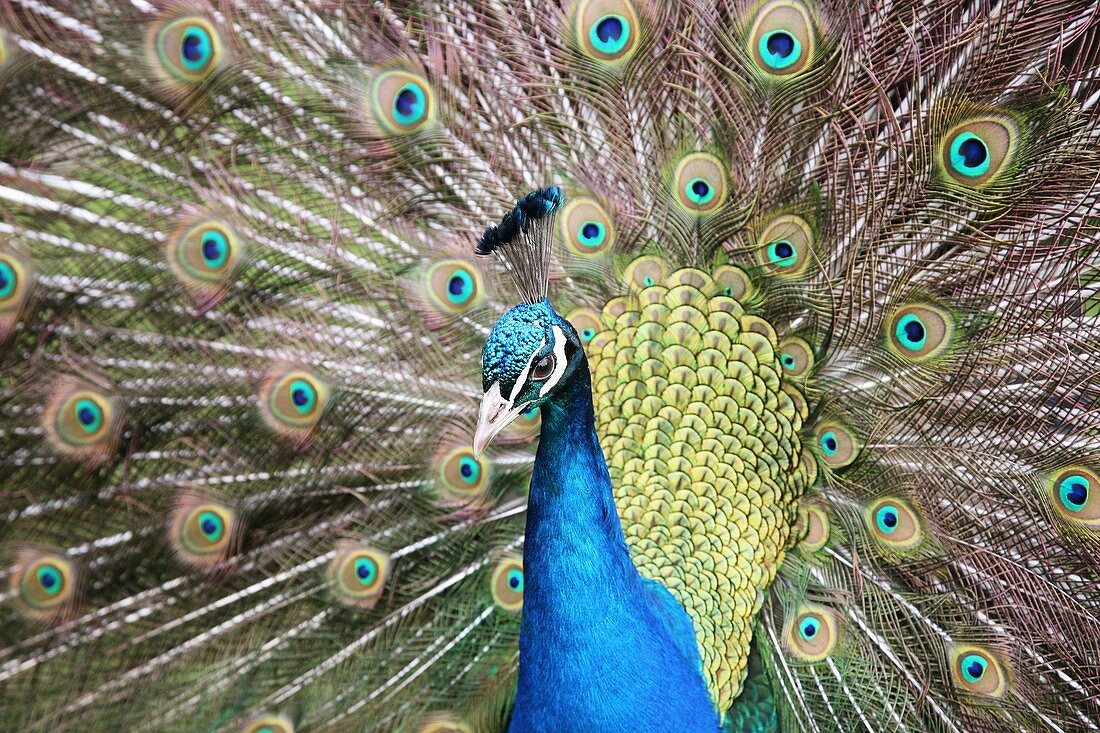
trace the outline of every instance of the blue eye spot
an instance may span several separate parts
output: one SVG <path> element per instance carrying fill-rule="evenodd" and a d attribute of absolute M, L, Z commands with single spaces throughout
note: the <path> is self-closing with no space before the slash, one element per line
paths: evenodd
<path fill-rule="evenodd" d="M 595 334 L 594 329 L 586 328 L 581 331 L 581 339 L 587 342 L 590 341 L 594 338 Z"/>
<path fill-rule="evenodd" d="M 208 32 L 203 28 L 193 25 L 184 32 L 181 42 L 181 58 L 185 67 L 192 71 L 198 71 L 210 61 L 212 54 L 212 41 Z"/>
<path fill-rule="evenodd" d="M 895 328 L 895 335 L 899 343 L 908 350 L 919 351 L 925 346 L 927 333 L 925 326 L 917 316 L 911 313 L 899 319 Z"/>
<path fill-rule="evenodd" d="M 201 60 L 202 56 L 201 48 L 202 40 L 198 35 L 189 33 L 184 37 L 183 46 L 183 54 L 186 59 L 192 62 L 197 62 Z"/>
<path fill-rule="evenodd" d="M 710 184 L 705 180 L 701 178 L 695 178 L 688 182 L 684 190 L 688 200 L 693 204 L 699 206 L 703 206 L 710 202 L 714 197 L 714 191 Z"/>
<path fill-rule="evenodd" d="M 791 35 L 782 31 L 771 33 L 766 42 L 766 46 L 769 52 L 774 55 L 784 59 L 790 56 L 795 47 L 795 40 Z"/>
<path fill-rule="evenodd" d="M 817 634 L 819 626 L 816 619 L 812 617 L 807 617 L 800 622 L 799 629 L 800 636 L 806 640 L 812 640 Z"/>
<path fill-rule="evenodd" d="M 590 221 L 585 221 L 580 228 L 578 238 L 582 245 L 593 248 L 601 246 L 604 242 L 606 238 L 606 229 L 602 223 Z"/>
<path fill-rule="evenodd" d="M 649 276 L 646 276 L 643 281 L 645 286 L 648 287 L 654 286 L 655 282 L 653 278 Z"/>
<path fill-rule="evenodd" d="M 462 270 L 456 270 L 451 276 L 447 283 L 447 298 L 452 304 L 460 305 L 470 300 L 474 293 L 474 282 L 470 274 Z"/>
<path fill-rule="evenodd" d="M 899 517 L 897 508 L 891 505 L 887 505 L 878 509 L 875 516 L 877 528 L 885 534 L 891 534 L 896 530 L 899 521 Z"/>
<path fill-rule="evenodd" d="M 201 241 L 202 247 L 202 254 L 205 264 L 212 269 L 218 268 L 225 264 L 228 256 L 228 243 L 224 235 L 220 232 L 213 230 L 204 233 Z"/>
<path fill-rule="evenodd" d="M 988 157 L 987 151 L 985 145 L 979 140 L 975 138 L 967 140 L 960 145 L 960 152 L 966 167 L 973 168 L 980 166 Z"/>
<path fill-rule="evenodd" d="M 527 420 L 534 420 L 538 413 L 538 407 L 533 407 L 522 413 L 522 417 Z"/>
<path fill-rule="evenodd" d="M 972 133 L 964 132 L 955 137 L 950 148 L 950 158 L 951 164 L 955 171 L 962 175 L 970 177 L 979 177 L 988 171 L 990 163 L 988 149 L 984 141 Z"/>
<path fill-rule="evenodd" d="M 780 267 L 790 267 L 796 264 L 797 260 L 797 254 L 793 243 L 788 240 L 778 240 L 768 245 L 767 254 L 770 262 Z"/>
<path fill-rule="evenodd" d="M 904 327 L 906 338 L 910 341 L 916 343 L 923 341 L 925 334 L 925 330 L 922 324 L 918 320 L 914 320 L 907 323 Z"/>
<path fill-rule="evenodd" d="M 103 418 L 102 410 L 96 403 L 89 399 L 85 398 L 77 401 L 74 407 L 75 414 L 79 423 L 86 432 L 90 433 L 94 433 L 101 427 Z"/>
<path fill-rule="evenodd" d="M 355 562 L 355 572 L 356 576 L 363 585 L 370 585 L 373 581 L 377 572 L 377 568 L 375 562 L 369 558 L 358 558 Z"/>
<path fill-rule="evenodd" d="M 418 85 L 411 83 L 407 83 L 399 90 L 394 99 L 393 112 L 398 122 L 404 125 L 411 125 L 421 120 L 426 112 L 426 104 L 425 95 Z"/>
<path fill-rule="evenodd" d="M 987 661 L 978 655 L 971 654 L 966 656 L 962 661 L 961 666 L 963 674 L 966 680 L 972 683 L 978 683 L 982 678 L 987 668 Z"/>
<path fill-rule="evenodd" d="M 1086 504 L 1089 497 L 1090 483 L 1086 477 L 1079 475 L 1070 475 L 1061 481 L 1059 485 L 1059 498 L 1065 508 L 1074 512 L 1080 512 Z"/>
<path fill-rule="evenodd" d="M 0 298 L 7 298 L 15 291 L 16 275 L 13 267 L 6 262 L 0 262 Z"/>
<path fill-rule="evenodd" d="M 208 511 L 201 513 L 198 519 L 199 527 L 206 539 L 212 542 L 216 542 L 222 537 L 224 530 L 224 524 L 222 519 L 217 514 Z"/>
<path fill-rule="evenodd" d="M 59 570 L 53 565 L 45 565 L 37 569 L 36 576 L 40 585 L 49 595 L 54 596 L 58 594 L 62 588 L 62 576 Z"/>
<path fill-rule="evenodd" d="M 781 358 L 781 363 L 783 367 L 789 370 L 795 368 L 795 361 L 794 357 L 788 354 L 784 354 Z"/>
<path fill-rule="evenodd" d="M 614 16 L 610 16 L 602 18 L 596 25 L 596 30 L 597 36 L 602 42 L 607 43 L 614 41 L 618 41 L 622 34 L 623 30 L 623 24 L 621 18 Z"/>
<path fill-rule="evenodd" d="M 835 433 L 830 431 L 823 434 L 820 439 L 821 446 L 827 455 L 832 456 L 836 454 L 839 446 L 837 437 Z"/>
<path fill-rule="evenodd" d="M 312 410 L 316 403 L 317 395 L 315 388 L 305 380 L 297 379 L 292 382 L 290 386 L 290 392 L 291 400 L 296 410 L 302 414 L 306 414 Z"/>
<path fill-rule="evenodd" d="M 467 456 L 460 458 L 459 465 L 459 473 L 463 481 L 468 484 L 474 484 L 478 481 L 480 473 L 480 464 L 473 458 Z"/>
<path fill-rule="evenodd" d="M 628 20 L 620 15 L 605 15 L 597 20 L 592 26 L 589 32 L 589 40 L 595 50 L 601 54 L 610 55 L 618 53 L 624 49 L 629 41 L 631 32 Z"/>
<path fill-rule="evenodd" d="M 774 70 L 783 70 L 797 63 L 802 55 L 801 44 L 795 36 L 784 30 L 775 30 L 761 36 L 757 49 L 760 57 L 768 67 Z"/>
<path fill-rule="evenodd" d="M 524 587 L 524 580 L 522 571 L 515 569 L 511 569 L 507 575 L 507 584 L 513 591 L 522 592 Z"/>

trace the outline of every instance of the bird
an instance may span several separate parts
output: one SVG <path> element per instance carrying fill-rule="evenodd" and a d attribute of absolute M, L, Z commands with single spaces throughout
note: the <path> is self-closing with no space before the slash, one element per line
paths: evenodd
<path fill-rule="evenodd" d="M 0 11 L 0 730 L 27 731 L 403 731 L 443 733 L 494 731 L 1097 731 L 1100 721 L 1100 9 L 1089 0 L 687 0 L 559 0 L 507 3 L 478 0 L 6 0 Z"/>

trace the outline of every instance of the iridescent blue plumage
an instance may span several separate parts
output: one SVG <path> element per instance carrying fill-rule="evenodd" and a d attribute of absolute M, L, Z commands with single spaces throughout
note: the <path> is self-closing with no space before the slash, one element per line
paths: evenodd
<path fill-rule="evenodd" d="M 540 355 L 553 347 L 553 325 L 563 327 L 567 322 L 555 313 L 547 300 L 543 299 L 535 304 L 521 304 L 507 311 L 495 325 L 483 348 L 483 385 L 486 390 L 495 382 L 501 382 L 502 393 L 511 394 L 512 388 L 533 354 L 538 350 Z"/>
<path fill-rule="evenodd" d="M 531 481 L 524 546 L 524 606 L 521 624 L 519 683 L 510 731 L 596 731 L 623 729 L 678 732 L 717 731 L 719 720 L 705 687 L 691 622 L 681 606 L 658 584 L 641 578 L 629 554 L 612 493 L 611 481 L 595 430 L 589 369 L 575 330 L 544 301 L 516 306 L 498 320 L 483 350 L 483 377 L 488 394 L 499 384 L 502 394 L 517 394 L 509 409 L 528 409 L 530 400 L 541 407 L 542 431 Z M 533 379 L 531 365 L 553 352 L 572 354 L 555 381 Z M 522 374 L 528 382 L 516 384 Z"/>

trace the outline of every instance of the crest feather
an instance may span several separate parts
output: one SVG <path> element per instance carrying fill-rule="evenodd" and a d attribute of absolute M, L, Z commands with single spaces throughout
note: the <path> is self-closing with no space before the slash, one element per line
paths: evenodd
<path fill-rule="evenodd" d="M 558 186 L 551 186 L 533 191 L 518 200 L 513 210 L 504 216 L 500 224 L 487 228 L 477 243 L 475 254 L 482 256 L 495 254 L 509 272 L 524 302 L 533 304 L 545 298 L 547 294 L 550 262 L 554 238 L 556 213 L 564 206 L 564 194 Z"/>

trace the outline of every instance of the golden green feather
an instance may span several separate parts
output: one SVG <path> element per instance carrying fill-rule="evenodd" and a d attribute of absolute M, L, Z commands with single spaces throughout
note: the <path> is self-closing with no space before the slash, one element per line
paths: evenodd
<path fill-rule="evenodd" d="M 685 268 L 653 280 L 668 267 L 646 258 L 651 284 L 603 309 L 605 327 L 586 346 L 592 372 L 598 435 L 607 459 L 628 545 L 642 576 L 662 582 L 692 617 L 709 689 L 718 709 L 726 709 L 741 690 L 746 672 L 754 619 L 790 545 L 797 501 L 808 484 L 799 432 L 806 416 L 804 399 L 782 372 L 774 330 L 752 315 L 705 271 Z"/>

